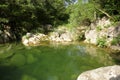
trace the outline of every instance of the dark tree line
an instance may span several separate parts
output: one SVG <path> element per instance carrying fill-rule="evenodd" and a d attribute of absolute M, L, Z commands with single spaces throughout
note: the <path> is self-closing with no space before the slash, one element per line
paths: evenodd
<path fill-rule="evenodd" d="M 21 33 L 25 32 L 30 31 L 37 28 L 37 27 L 41 27 L 41 25 L 43 25 L 50 24 L 54 26 L 59 24 L 63 24 L 61 23 L 66 22 L 69 16 L 68 15 L 66 12 L 65 7 L 64 0 L 1 0 L 0 3 L 0 28 L 4 28 L 3 25 L 7 25 L 10 26 L 12 31 L 16 33 L 15 34 Z"/>

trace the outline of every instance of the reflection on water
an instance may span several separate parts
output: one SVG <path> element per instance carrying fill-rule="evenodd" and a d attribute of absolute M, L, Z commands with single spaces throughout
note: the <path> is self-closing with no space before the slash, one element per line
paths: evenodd
<path fill-rule="evenodd" d="M 97 48 L 93 46 L 77 43 L 73 43 L 75 44 L 64 44 L 66 45 L 60 44 L 50 44 L 33 47 L 26 47 L 21 44 L 12 44 L 0 45 L 0 80 L 76 80 L 77 76 L 82 72 L 87 70 L 96 68 L 98 67 L 111 65 L 115 64 L 111 57 L 109 56 L 108 52 L 102 49 Z"/>

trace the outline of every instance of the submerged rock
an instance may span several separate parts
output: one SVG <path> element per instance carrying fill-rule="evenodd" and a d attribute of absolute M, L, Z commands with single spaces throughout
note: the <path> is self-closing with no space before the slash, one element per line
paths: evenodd
<path fill-rule="evenodd" d="M 78 76 L 77 80 L 120 80 L 120 66 L 117 65 L 113 66 L 103 67 L 96 69 L 84 72 Z"/>

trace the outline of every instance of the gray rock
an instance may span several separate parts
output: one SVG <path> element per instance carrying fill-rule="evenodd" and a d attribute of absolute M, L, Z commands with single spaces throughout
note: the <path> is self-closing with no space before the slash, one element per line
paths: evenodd
<path fill-rule="evenodd" d="M 120 66 L 116 65 L 113 66 L 103 67 L 96 69 L 88 71 L 82 73 L 78 76 L 77 80 L 120 80 Z"/>

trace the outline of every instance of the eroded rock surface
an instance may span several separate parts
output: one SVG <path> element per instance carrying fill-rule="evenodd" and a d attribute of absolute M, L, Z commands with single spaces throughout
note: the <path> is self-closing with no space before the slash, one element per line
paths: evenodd
<path fill-rule="evenodd" d="M 119 47 L 120 49 L 120 25 L 114 26 L 112 26 L 112 23 L 108 20 L 101 19 L 103 20 L 99 20 L 96 24 L 97 25 L 91 25 L 91 29 L 86 30 L 85 35 L 85 41 L 86 43 L 90 43 L 100 46 L 98 45 L 103 46 L 101 45 L 109 47 L 115 50 L 120 50 Z"/>
<path fill-rule="evenodd" d="M 103 67 L 96 69 L 88 71 L 82 73 L 78 76 L 77 80 L 120 80 L 120 66 L 116 65 L 113 66 Z"/>

